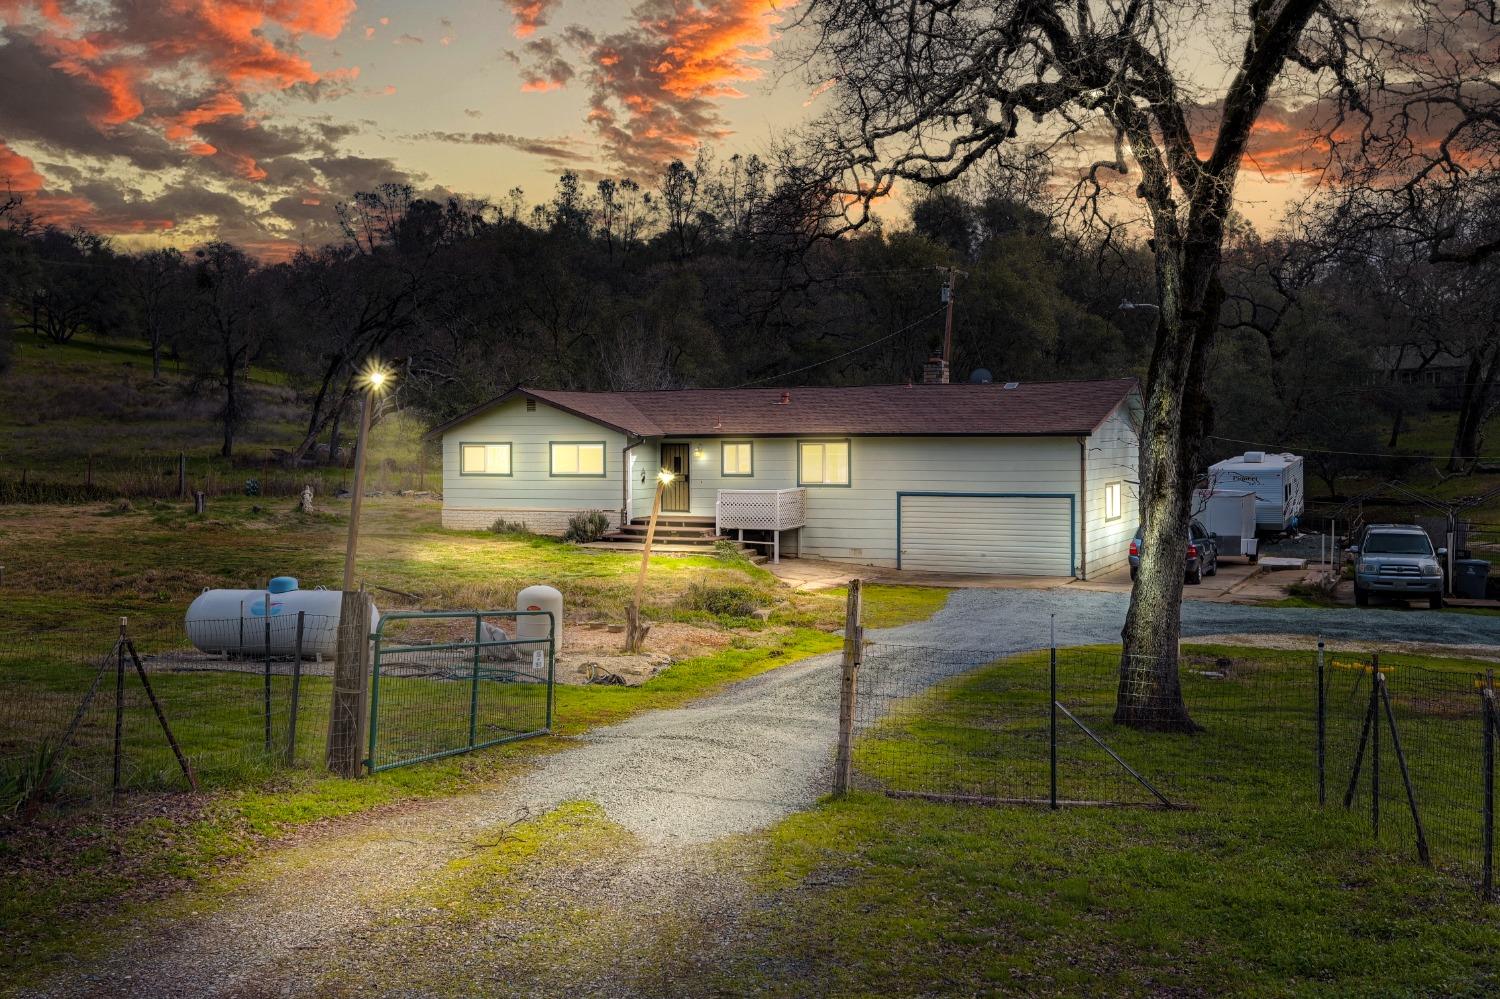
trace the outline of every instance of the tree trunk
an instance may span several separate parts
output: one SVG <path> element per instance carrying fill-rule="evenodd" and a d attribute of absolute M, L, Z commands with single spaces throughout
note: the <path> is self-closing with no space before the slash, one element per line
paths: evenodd
<path fill-rule="evenodd" d="M 161 342 L 162 338 L 159 332 L 153 331 L 150 338 L 152 365 L 152 382 L 160 382 L 161 356 Z"/>
<path fill-rule="evenodd" d="M 221 457 L 232 458 L 234 443 L 238 401 L 237 396 L 237 379 L 234 365 L 230 365 L 226 371 L 225 386 L 226 392 L 223 419 L 223 441 L 221 449 Z"/>
<path fill-rule="evenodd" d="M 1148 381 L 1142 437 L 1142 557 L 1124 630 L 1115 722 L 1144 730 L 1197 732 L 1182 696 L 1178 665 L 1182 592 L 1192 491 L 1198 480 L 1201 443 L 1209 428 L 1211 407 L 1203 386 L 1206 360 L 1225 293 L 1214 276 L 1217 243 L 1208 244 L 1201 238 L 1188 240 L 1180 271 L 1169 254 L 1158 259 L 1158 286 L 1161 315 Z"/>
<path fill-rule="evenodd" d="M 1464 472 L 1477 455 L 1478 419 L 1484 408 L 1481 399 L 1480 382 L 1482 375 L 1481 359 L 1476 351 L 1470 355 L 1469 363 L 1465 370 L 1465 381 L 1460 390 L 1460 402 L 1457 424 L 1448 464 L 1448 472 Z"/>
<path fill-rule="evenodd" d="M 331 467 L 338 465 L 338 455 L 340 436 L 340 426 L 343 409 L 343 400 L 341 399 L 335 406 L 331 423 L 331 429 L 329 437 L 329 450 L 326 465 Z"/>

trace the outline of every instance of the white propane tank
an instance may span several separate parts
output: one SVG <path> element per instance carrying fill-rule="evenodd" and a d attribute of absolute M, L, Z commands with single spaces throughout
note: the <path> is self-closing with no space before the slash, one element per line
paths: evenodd
<path fill-rule="evenodd" d="M 563 639 L 563 595 L 554 587 L 543 585 L 534 585 L 521 590 L 517 595 L 515 609 L 519 611 L 549 611 L 552 615 L 554 631 L 554 655 L 561 651 Z M 546 639 L 548 632 L 548 619 L 541 614 L 526 614 L 516 618 L 516 636 L 518 640 Z M 546 650 L 545 642 L 532 646 L 518 646 L 519 650 L 528 653 L 535 650 Z"/>
<path fill-rule="evenodd" d="M 297 613 L 304 612 L 303 656 L 336 655 L 338 625 L 341 611 L 342 591 L 325 589 L 301 590 L 293 577 L 275 577 L 265 590 L 235 589 L 206 589 L 191 603 L 184 620 L 187 637 L 200 651 L 219 654 L 267 655 L 266 628 L 268 610 L 270 623 L 270 655 L 292 655 L 297 649 Z M 378 614 L 372 609 L 371 629 L 378 623 Z"/>

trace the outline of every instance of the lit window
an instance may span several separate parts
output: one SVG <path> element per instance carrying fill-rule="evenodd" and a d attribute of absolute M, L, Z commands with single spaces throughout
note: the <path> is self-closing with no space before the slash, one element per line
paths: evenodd
<path fill-rule="evenodd" d="M 602 477 L 605 473 L 604 455 L 605 447 L 604 442 L 556 442 L 551 444 L 551 476 L 589 476 Z"/>
<path fill-rule="evenodd" d="M 511 445 L 507 443 L 461 443 L 460 448 L 460 472 L 464 475 L 494 475 L 507 476 L 512 474 L 511 455 Z"/>
<path fill-rule="evenodd" d="M 799 444 L 799 485 L 850 485 L 850 446 L 848 441 L 827 441 L 823 442 L 803 442 Z"/>
<path fill-rule="evenodd" d="M 727 442 L 722 444 L 722 475 L 727 476 L 753 476 L 753 465 L 752 444 L 748 442 Z"/>
<path fill-rule="evenodd" d="M 1104 495 L 1105 521 L 1111 521 L 1119 519 L 1123 516 L 1123 486 L 1119 481 L 1105 484 Z"/>

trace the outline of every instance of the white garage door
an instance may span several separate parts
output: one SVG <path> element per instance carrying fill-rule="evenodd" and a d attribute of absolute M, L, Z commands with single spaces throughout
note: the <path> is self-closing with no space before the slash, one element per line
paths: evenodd
<path fill-rule="evenodd" d="M 900 566 L 907 569 L 970 574 L 1072 576 L 1072 502 L 1065 496 L 903 495 L 901 501 L 899 532 Z"/>

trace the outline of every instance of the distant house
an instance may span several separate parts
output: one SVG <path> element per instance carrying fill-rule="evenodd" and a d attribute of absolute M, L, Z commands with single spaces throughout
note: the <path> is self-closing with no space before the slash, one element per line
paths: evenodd
<path fill-rule="evenodd" d="M 803 554 L 860 564 L 955 573 L 1087 577 L 1123 568 L 1136 525 L 1138 390 L 1135 380 L 1069 382 L 587 392 L 516 388 L 432 430 L 442 440 L 444 457 L 443 524 L 454 529 L 485 529 L 501 517 L 542 533 L 560 533 L 578 511 L 603 510 L 636 536 L 650 508 L 660 468 L 676 473 L 662 506 L 680 528 L 699 524 L 706 532 L 780 531 Z"/>

